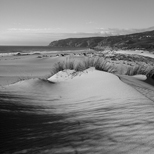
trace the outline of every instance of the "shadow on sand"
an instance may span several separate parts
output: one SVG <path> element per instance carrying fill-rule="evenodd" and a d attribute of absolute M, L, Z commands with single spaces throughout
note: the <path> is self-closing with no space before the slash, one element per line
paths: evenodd
<path fill-rule="evenodd" d="M 119 98 L 115 99 L 109 99 L 99 98 L 90 99 L 74 102 L 54 100 L 48 100 L 44 96 L 41 100 L 39 95 L 30 95 L 23 93 L 19 95 L 19 94 L 6 91 L 0 91 L 0 138 L 1 136 L 0 145 L 0 154 L 19 154 L 23 153 L 30 154 L 113 154 L 128 153 L 126 154 L 138 153 L 142 154 L 147 153 L 154 153 L 154 113 L 153 102 L 145 97 L 139 98 L 131 98 L 123 99 Z M 56 112 L 60 110 L 62 112 Z"/>
<path fill-rule="evenodd" d="M 33 99 L 28 98 L 20 96 L 16 96 L 12 94 L 8 93 L 0 93 L 0 118 L 1 116 L 0 125 L 1 142 L 0 145 L 0 153 L 58 153 L 78 153 L 76 148 L 81 146 L 85 140 L 89 140 L 89 134 L 94 134 L 93 130 L 86 130 L 81 123 L 76 120 L 72 121 L 66 120 L 73 115 L 65 115 L 46 112 L 44 106 L 36 105 L 36 99 L 34 104 Z M 94 136 L 91 138 L 99 138 L 99 136 Z M 83 121 L 83 123 L 88 123 L 88 121 Z M 53 109 L 50 107 L 50 111 Z"/>

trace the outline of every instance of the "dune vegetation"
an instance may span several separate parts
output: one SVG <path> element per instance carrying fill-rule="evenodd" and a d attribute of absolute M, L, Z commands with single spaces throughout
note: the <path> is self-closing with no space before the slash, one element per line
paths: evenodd
<path fill-rule="evenodd" d="M 80 59 L 71 58 L 67 58 L 63 61 L 56 63 L 53 68 L 51 72 L 52 74 L 53 75 L 60 71 L 62 71 L 68 69 L 77 71 L 77 72 L 86 70 L 87 69 L 91 67 L 95 67 L 96 70 L 104 71 L 107 72 L 114 73 L 115 71 L 114 67 L 102 57 L 96 57 L 88 58 L 90 57 L 85 57 L 85 58 L 78 60 Z"/>
<path fill-rule="evenodd" d="M 67 58 L 63 61 L 56 63 L 53 68 L 51 72 L 52 75 L 56 74 L 57 72 L 69 69 L 71 70 L 75 70 L 76 72 L 83 71 L 91 67 L 93 67 L 97 70 L 103 71 L 116 74 L 122 74 L 120 73 L 124 71 L 118 71 L 114 64 L 113 64 L 108 61 L 103 57 L 86 57 L 82 59 L 68 58 Z M 151 77 L 153 74 L 154 76 L 154 68 L 152 66 L 142 65 L 137 64 L 133 66 L 122 67 L 121 69 L 125 69 L 124 74 L 121 75 L 127 75 L 131 76 L 136 75 L 145 75 Z"/>
<path fill-rule="evenodd" d="M 126 71 L 126 74 L 124 75 L 129 75 L 129 76 L 141 74 L 141 75 L 145 75 L 151 77 L 154 73 L 154 68 L 150 66 L 148 67 L 147 67 L 144 65 L 136 65 L 134 66 L 129 66 Z"/>

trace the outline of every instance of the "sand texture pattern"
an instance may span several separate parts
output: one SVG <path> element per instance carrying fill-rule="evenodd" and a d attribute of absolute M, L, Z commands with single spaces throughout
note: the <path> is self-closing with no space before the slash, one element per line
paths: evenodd
<path fill-rule="evenodd" d="M 70 153 L 91 154 L 97 153 L 100 154 L 115 154 L 126 153 L 130 154 L 143 153 L 154 153 L 154 115 L 153 98 L 150 99 L 131 86 L 122 82 L 116 75 L 92 69 L 89 69 L 74 76 L 73 71 L 66 71 L 57 73 L 56 77 L 49 77 L 48 80 L 37 79 L 37 78 L 22 81 L 2 87 L 1 90 L 1 110 L 2 124 L 7 127 L 1 128 L 1 132 L 4 132 L 1 152 L 16 153 L 45 153 L 66 154 Z M 153 91 L 147 88 L 147 93 Z M 138 79 L 132 78 L 132 82 Z M 10 123 L 11 120 L 14 123 Z"/>

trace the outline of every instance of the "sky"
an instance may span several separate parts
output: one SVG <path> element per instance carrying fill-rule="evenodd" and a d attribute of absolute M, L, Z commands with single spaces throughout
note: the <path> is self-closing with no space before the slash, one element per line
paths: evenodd
<path fill-rule="evenodd" d="M 116 35 L 120 35 L 130 33 L 137 32 L 154 29 L 154 22 L 153 18 L 154 12 L 154 0 L 0 0 L 0 45 L 40 45 L 47 46 L 50 42 L 55 40 L 73 37 L 84 37 L 99 36 Z"/>

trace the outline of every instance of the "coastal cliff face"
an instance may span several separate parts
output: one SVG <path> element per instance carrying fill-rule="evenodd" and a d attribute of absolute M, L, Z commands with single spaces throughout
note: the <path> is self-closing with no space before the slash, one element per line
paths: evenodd
<path fill-rule="evenodd" d="M 126 35 L 111 36 L 105 37 L 98 37 L 80 38 L 71 38 L 60 40 L 54 41 L 49 44 L 49 46 L 54 47 L 83 47 L 87 48 L 104 49 L 112 49 L 116 50 L 121 49 L 134 49 L 147 50 L 149 51 L 154 50 L 154 31 L 146 31 L 148 32 L 137 33 Z"/>

